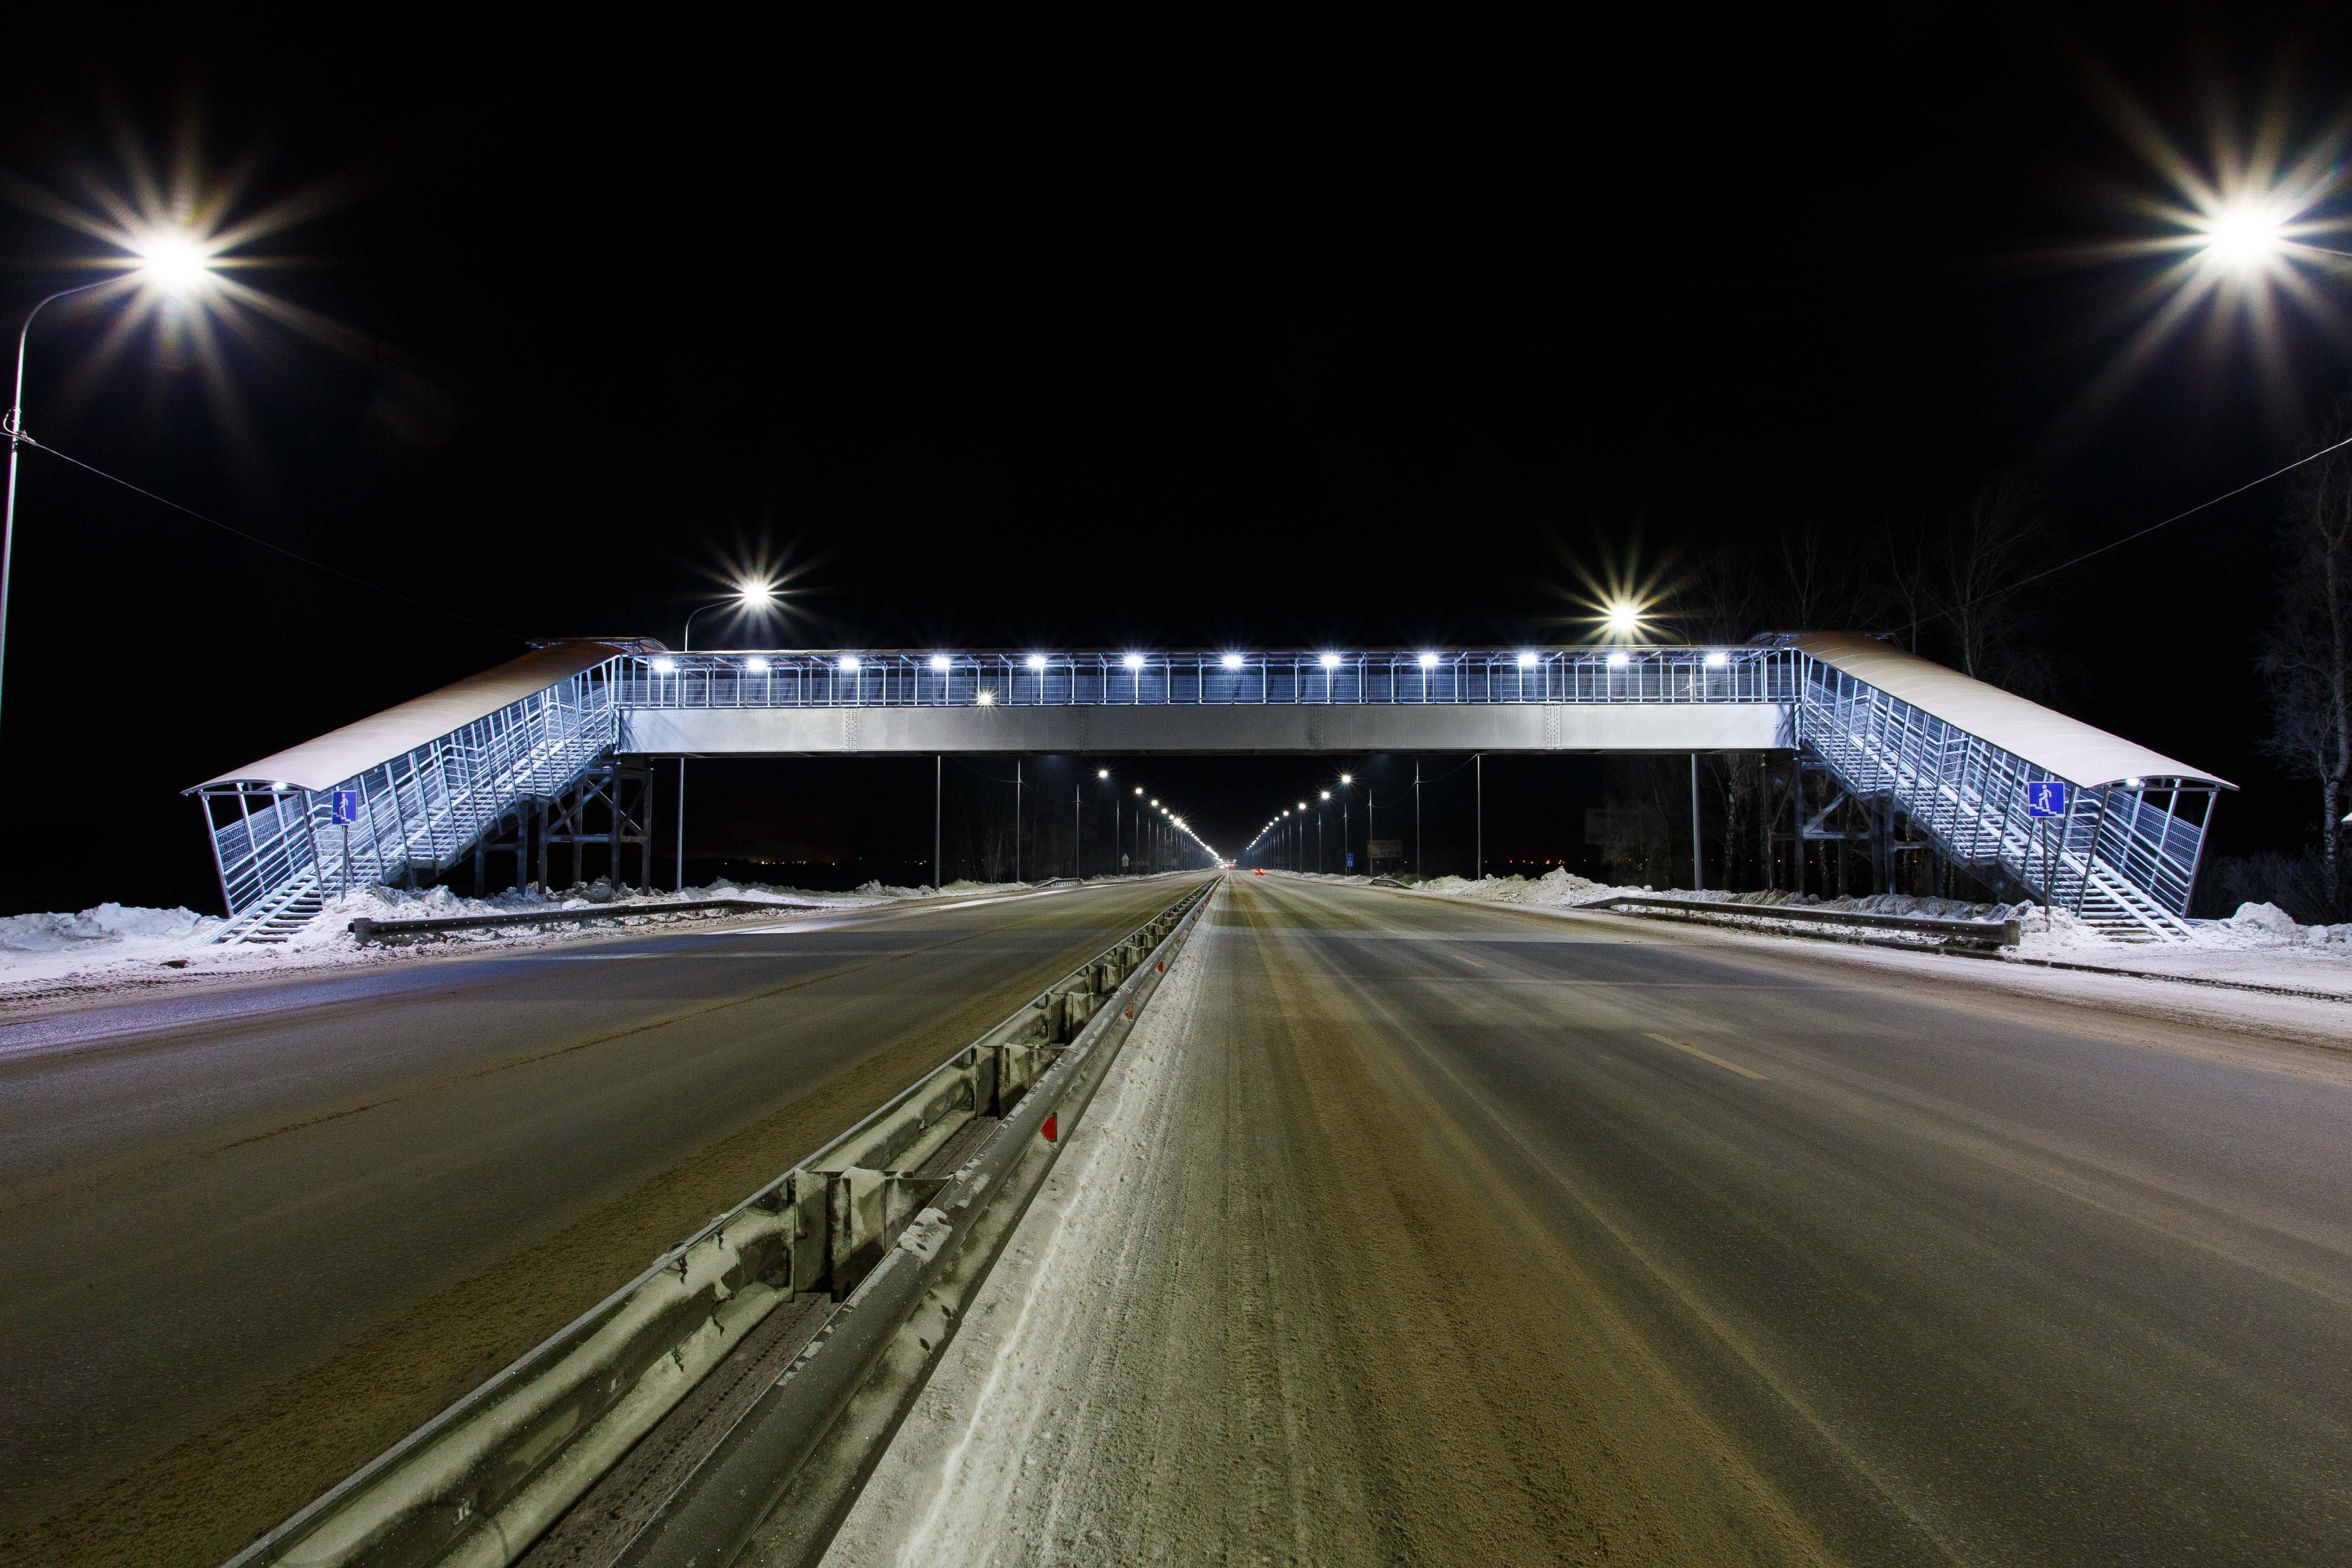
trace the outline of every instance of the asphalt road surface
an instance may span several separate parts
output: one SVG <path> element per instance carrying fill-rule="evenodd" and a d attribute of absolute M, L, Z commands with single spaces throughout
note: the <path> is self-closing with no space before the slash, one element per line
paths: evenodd
<path fill-rule="evenodd" d="M 167 996 L 0 1022 L 0 1562 L 169 1563 L 209 1568 L 637 1272 L 668 1246 L 819 1144 L 1192 884 L 1160 879 L 1042 896 L 621 938 Z"/>
<path fill-rule="evenodd" d="M 2266 1048 L 2229 1033 L 1980 988 L 1950 959 L 1872 970 L 1800 942 L 1767 945 L 1600 918 L 1564 919 L 1273 879 L 1234 878 L 1089 1115 L 834 1551 L 834 1564 L 1143 1561 L 2130 1563 L 2352 1563 L 2352 1074 L 2308 1045 Z"/>

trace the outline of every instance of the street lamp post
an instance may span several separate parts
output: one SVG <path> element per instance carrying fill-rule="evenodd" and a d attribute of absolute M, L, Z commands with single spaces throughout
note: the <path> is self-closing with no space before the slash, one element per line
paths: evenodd
<path fill-rule="evenodd" d="M 11 404 L 5 421 L 9 448 L 4 518 L 0 516 L 0 674 L 4 674 L 20 448 L 26 439 L 23 417 L 23 392 L 29 332 L 36 317 L 47 305 L 56 300 L 124 282 L 121 275 L 51 293 L 34 303 L 20 329 Z M 183 292 L 210 276 L 208 258 L 194 244 L 166 238 L 147 253 L 136 275 L 170 292 Z"/>
<path fill-rule="evenodd" d="M 1349 842 L 1349 805 L 1351 791 L 1352 774 L 1343 773 L 1339 777 L 1342 811 L 1342 830 L 1343 874 L 1349 868 L 1344 864 L 1349 852 L 1347 847 Z"/>
<path fill-rule="evenodd" d="M 688 612 L 682 626 L 680 654 L 689 652 L 692 620 L 709 609 L 731 605 L 739 609 L 763 608 L 773 602 L 775 595 L 772 585 L 763 583 L 744 583 L 729 597 L 709 602 Z M 678 781 L 676 840 L 675 889 L 682 892 L 684 873 L 684 842 L 687 756 L 682 752 L 678 759 Z M 680 674 L 682 703 L 683 678 Z"/>

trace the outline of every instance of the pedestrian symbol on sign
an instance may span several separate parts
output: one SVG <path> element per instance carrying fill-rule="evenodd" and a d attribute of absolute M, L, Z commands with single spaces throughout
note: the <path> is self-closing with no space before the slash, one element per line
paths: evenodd
<path fill-rule="evenodd" d="M 332 792 L 333 821 L 338 824 L 349 825 L 357 822 L 359 798 L 357 790 L 339 790 Z"/>
<path fill-rule="evenodd" d="M 2027 786 L 2029 816 L 2035 818 L 2064 816 L 2067 809 L 2067 786 L 2064 782 L 2054 780 L 2032 781 Z"/>

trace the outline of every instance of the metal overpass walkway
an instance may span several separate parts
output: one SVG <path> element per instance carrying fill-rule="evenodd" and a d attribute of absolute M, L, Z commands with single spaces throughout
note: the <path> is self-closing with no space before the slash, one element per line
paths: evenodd
<path fill-rule="evenodd" d="M 1778 635 L 1737 647 L 1277 653 L 739 652 L 677 655 L 644 640 L 562 643 L 197 785 L 231 921 L 223 941 L 280 939 L 343 887 L 428 880 L 490 853 L 513 853 L 521 881 L 535 841 L 543 882 L 551 843 L 636 846 L 651 877 L 643 761 L 653 756 L 907 754 L 967 752 L 1298 754 L 1389 752 L 1784 752 L 1820 770 L 1891 833 L 1898 818 L 1980 879 L 2021 897 L 2045 898 L 2118 933 L 2153 940 L 2181 935 L 2213 805 L 2226 782 L 1865 637 Z M 2029 787 L 2051 780 L 2069 784 L 2064 814 L 2045 823 L 2028 815 Z"/>

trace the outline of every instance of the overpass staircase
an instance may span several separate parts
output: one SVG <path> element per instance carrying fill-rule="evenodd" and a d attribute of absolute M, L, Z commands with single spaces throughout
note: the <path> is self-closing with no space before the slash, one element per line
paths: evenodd
<path fill-rule="evenodd" d="M 558 682 L 324 789 L 243 781 L 235 788 L 205 787 L 216 858 L 232 916 L 217 942 L 282 942 L 322 911 L 327 899 L 349 889 L 404 884 L 413 888 L 446 873 L 489 842 L 511 835 L 610 765 L 618 729 L 609 685 L 593 671 Z M 336 795 L 349 798 L 352 821 L 337 820 Z"/>
<path fill-rule="evenodd" d="M 1947 856 L 1996 889 L 2069 911 L 2108 939 L 2131 944 L 2186 941 L 2189 898 L 2201 850 L 2204 824 L 2183 814 L 2200 792 L 2176 780 L 2143 779 L 2068 789 L 2068 809 L 2059 817 L 2033 818 L 2024 807 L 2030 784 L 2054 775 L 2016 755 L 1835 668 L 1810 658 L 1801 684 L 1799 731 L 1802 752 L 1857 801 L 1901 814 Z"/>

